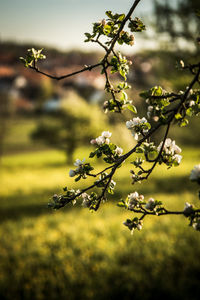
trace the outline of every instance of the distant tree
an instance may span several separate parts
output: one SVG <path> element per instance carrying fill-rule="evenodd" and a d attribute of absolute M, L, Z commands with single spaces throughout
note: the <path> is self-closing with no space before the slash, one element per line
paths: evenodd
<path fill-rule="evenodd" d="M 199 38 L 200 30 L 200 20 L 197 15 L 200 15 L 200 0 L 176 0 L 172 1 L 168 0 L 154 0 L 154 9 L 156 24 L 155 28 L 157 32 L 162 33 L 167 33 L 171 41 L 177 46 L 180 39 L 184 39 L 191 48 L 191 42 L 196 49 L 197 44 L 195 41 L 194 37 Z"/>
<path fill-rule="evenodd" d="M 32 139 L 39 139 L 43 141 L 47 144 L 51 146 L 62 150 L 66 153 L 67 161 L 70 165 L 72 163 L 75 150 L 83 144 L 88 142 L 88 139 L 92 139 L 97 134 L 100 129 L 101 131 L 102 124 L 105 124 L 105 119 L 104 114 L 100 111 L 96 105 L 90 105 L 80 98 L 76 98 L 73 92 L 68 100 L 64 101 L 60 109 L 54 112 L 43 117 L 39 122 L 37 127 L 32 134 Z"/>

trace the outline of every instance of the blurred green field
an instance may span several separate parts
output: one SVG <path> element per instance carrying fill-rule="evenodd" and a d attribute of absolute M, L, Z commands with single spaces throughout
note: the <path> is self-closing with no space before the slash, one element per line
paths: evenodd
<path fill-rule="evenodd" d="M 47 204 L 53 193 L 60 193 L 63 186 L 74 186 L 73 179 L 68 176 L 70 166 L 66 166 L 64 153 L 53 150 L 22 154 L 14 154 L 3 158 L 0 178 L 1 182 L 0 193 L 0 220 L 1 224 L 0 231 L 1 236 L 0 251 L 0 293 L 1 299 L 98 299 L 158 299 L 165 296 L 169 299 L 199 299 L 200 285 L 200 234 L 187 225 L 187 220 L 179 216 L 174 217 L 168 216 L 145 219 L 143 231 L 130 235 L 130 231 L 121 223 L 132 214 L 116 206 L 117 201 L 129 193 L 137 190 L 141 192 L 147 197 L 153 197 L 164 202 L 169 209 L 183 209 L 185 201 L 197 203 L 197 197 L 198 187 L 188 179 L 191 168 L 200 161 L 200 153 L 198 148 L 188 148 L 183 150 L 183 161 L 180 167 L 169 170 L 164 167 L 158 167 L 152 175 L 151 179 L 141 185 L 131 186 L 130 173 L 131 166 L 128 162 L 119 171 L 115 179 L 117 183 L 117 193 L 112 197 L 112 201 L 105 203 L 98 212 L 92 213 L 79 206 L 75 207 L 69 206 L 59 211 L 53 211 L 47 208 Z M 76 158 L 88 157 L 89 150 L 83 148 L 76 151 Z M 96 163 L 99 170 L 103 166 Z"/>

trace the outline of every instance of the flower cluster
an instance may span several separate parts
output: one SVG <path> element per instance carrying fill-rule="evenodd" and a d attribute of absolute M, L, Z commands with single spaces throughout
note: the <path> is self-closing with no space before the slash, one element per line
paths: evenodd
<path fill-rule="evenodd" d="M 195 165 L 191 172 L 190 177 L 189 177 L 191 181 L 195 181 L 200 184 L 200 164 L 196 165 Z"/>
<path fill-rule="evenodd" d="M 139 195 L 139 193 L 135 191 L 135 192 L 128 195 L 126 199 L 126 201 L 122 200 L 118 204 L 119 207 L 123 207 L 129 210 L 131 210 L 137 212 L 145 213 L 148 211 L 154 212 L 153 213 L 153 214 L 158 215 L 162 212 L 164 211 L 164 209 L 162 205 L 162 202 L 154 199 L 155 198 L 149 198 L 148 201 L 145 201 L 144 199 L 144 195 Z"/>
<path fill-rule="evenodd" d="M 24 66 L 28 68 L 29 67 L 33 67 L 35 63 L 39 60 L 47 59 L 46 58 L 46 56 L 42 53 L 43 49 L 44 48 L 37 50 L 33 48 L 27 50 L 27 54 L 25 58 L 21 57 L 20 56 L 20 60 L 24 63 Z"/>
<path fill-rule="evenodd" d="M 90 158 L 94 157 L 96 155 L 98 159 L 100 156 L 105 155 L 104 160 L 105 162 L 110 163 L 116 162 L 117 159 L 122 155 L 123 151 L 123 149 L 110 142 L 110 138 L 112 134 L 108 131 L 103 131 L 101 135 L 95 139 L 93 139 L 89 142 L 92 143 L 90 144 L 97 145 L 97 147 L 95 151 L 90 153 Z"/>
<path fill-rule="evenodd" d="M 126 122 L 126 127 L 130 130 L 132 134 L 136 141 L 137 140 L 138 140 L 139 135 L 145 135 L 151 127 L 147 120 L 144 117 L 140 119 L 139 117 L 135 117 L 137 118 L 133 118 L 133 119 Z"/>
<path fill-rule="evenodd" d="M 200 231 L 200 218 L 196 218 L 194 222 L 193 221 L 193 225 L 192 225 L 195 230 Z"/>
<path fill-rule="evenodd" d="M 92 139 L 90 142 L 91 144 L 95 144 L 99 145 L 99 146 L 104 144 L 108 144 L 110 143 L 110 139 L 109 138 L 111 137 L 112 133 L 108 131 L 103 131 L 101 135 L 102 136 L 97 137 L 96 139 Z"/>
<path fill-rule="evenodd" d="M 199 211 L 195 209 L 193 205 L 187 202 L 186 201 L 185 206 L 183 212 L 184 216 L 188 218 L 189 218 L 190 222 L 190 224 L 189 225 L 193 227 L 195 230 L 200 231 L 200 216 Z"/>
<path fill-rule="evenodd" d="M 78 176 L 75 180 L 76 181 L 80 180 L 81 178 L 85 179 L 88 177 L 86 176 L 90 174 L 90 171 L 94 170 L 93 169 L 89 163 L 84 163 L 85 161 L 85 159 L 81 160 L 80 159 L 76 159 L 75 163 L 73 164 L 77 167 L 74 171 L 72 168 L 69 172 L 69 176 L 72 177 L 79 175 Z"/>
<path fill-rule="evenodd" d="M 172 165 L 176 166 L 180 164 L 182 157 L 180 154 L 182 150 L 181 149 L 181 148 L 176 145 L 175 141 L 173 141 L 169 138 L 167 138 L 164 143 L 164 147 L 162 141 L 157 148 L 157 151 L 160 152 L 162 148 L 162 159 L 161 157 L 160 163 L 162 163 L 163 162 L 169 166 L 173 166 Z"/>
<path fill-rule="evenodd" d="M 69 172 L 69 176 L 72 177 L 76 176 L 79 172 L 81 168 L 82 168 L 84 164 L 85 158 L 83 160 L 77 159 L 76 160 L 74 164 L 77 168 L 75 169 L 77 170 L 72 170 L 72 168 Z"/>
<path fill-rule="evenodd" d="M 130 231 L 131 229 L 131 234 L 133 234 L 135 229 L 139 230 L 139 232 L 142 228 L 143 224 L 142 220 L 139 220 L 137 217 L 132 220 L 128 219 L 122 223 L 129 228 Z"/>
<path fill-rule="evenodd" d="M 54 194 L 52 198 L 52 202 L 48 203 L 48 206 L 53 208 L 54 209 L 58 209 L 64 206 L 68 203 L 72 203 L 74 206 L 76 203 L 76 197 L 78 197 L 80 193 L 81 193 L 79 189 L 77 190 L 71 189 L 67 190 L 69 189 L 66 187 L 64 188 L 65 194 L 66 195 L 60 195 Z"/>
<path fill-rule="evenodd" d="M 89 208 L 91 210 L 95 210 L 95 208 L 97 204 L 98 201 L 98 197 L 96 193 L 94 192 L 93 191 L 90 195 L 85 192 L 84 193 L 83 192 L 81 196 L 82 198 L 82 206 L 85 208 Z"/>
<path fill-rule="evenodd" d="M 113 11 L 107 11 L 106 13 L 107 19 L 103 19 L 99 22 L 94 23 L 93 26 L 93 32 L 92 34 L 88 33 L 85 33 L 85 34 L 87 38 L 84 42 L 95 41 L 94 39 L 97 35 L 98 36 L 98 40 L 101 35 L 107 36 L 108 40 L 104 43 L 110 46 L 110 44 L 112 40 L 116 35 L 120 27 L 121 23 L 124 19 L 125 18 L 125 14 L 115 14 L 111 12 Z M 124 44 L 131 45 L 131 47 L 134 43 L 134 38 L 133 34 L 123 30 L 121 30 L 118 38 L 117 41 L 120 45 Z M 132 32 L 136 32 L 140 31 L 145 30 L 145 26 L 139 18 L 135 18 L 135 19 L 130 21 L 129 26 L 130 31 Z"/>
<path fill-rule="evenodd" d="M 148 106 L 147 111 L 147 116 L 150 120 L 151 117 L 153 117 L 153 120 L 157 122 L 160 118 L 160 120 L 165 119 L 164 113 L 166 112 L 166 108 L 170 105 L 170 97 L 171 97 L 170 93 L 167 93 L 163 88 L 159 86 L 154 86 L 156 87 L 153 87 L 149 90 L 140 93 L 140 96 L 145 99 L 145 103 L 146 102 Z"/>
<path fill-rule="evenodd" d="M 89 196 L 86 192 L 81 195 L 83 200 L 82 202 L 82 206 L 86 208 L 87 206 L 89 208 L 91 206 L 92 200 L 90 197 L 90 194 Z"/>
<path fill-rule="evenodd" d="M 131 210 L 135 208 L 140 207 L 144 200 L 144 196 L 143 195 L 139 195 L 138 192 L 134 192 L 134 193 L 129 194 L 127 198 L 127 207 L 130 211 Z"/>

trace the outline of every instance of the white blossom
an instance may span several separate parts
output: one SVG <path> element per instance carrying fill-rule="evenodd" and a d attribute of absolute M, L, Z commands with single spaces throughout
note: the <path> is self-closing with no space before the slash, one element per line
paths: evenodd
<path fill-rule="evenodd" d="M 148 202 L 145 207 L 146 209 L 153 210 L 155 202 L 156 201 L 152 198 L 149 198 Z"/>
<path fill-rule="evenodd" d="M 175 141 L 173 141 L 169 138 L 168 137 L 165 141 L 164 145 L 163 150 L 166 154 L 173 155 L 181 153 L 181 151 L 182 151 L 180 147 L 178 147 L 175 143 Z M 163 144 L 163 142 L 161 142 L 157 148 L 158 151 L 160 151 Z"/>
<path fill-rule="evenodd" d="M 151 116 L 151 112 L 147 112 L 147 116 L 150 120 Z"/>
<path fill-rule="evenodd" d="M 185 204 L 184 211 L 187 210 L 187 209 L 192 207 L 192 205 L 190 203 L 186 202 Z"/>
<path fill-rule="evenodd" d="M 138 198 L 139 196 L 138 192 L 136 192 L 129 194 L 128 197 L 129 200 L 133 200 Z"/>
<path fill-rule="evenodd" d="M 140 202 L 144 200 L 144 196 L 143 195 L 139 195 L 138 192 L 133 192 L 135 193 L 132 193 L 128 195 L 128 208 L 131 209 L 138 205 L 139 203 Z"/>
<path fill-rule="evenodd" d="M 76 175 L 76 171 L 71 169 L 69 172 L 69 176 L 72 177 L 74 177 Z"/>
<path fill-rule="evenodd" d="M 144 101 L 148 104 L 149 104 L 149 100 L 148 98 Z"/>
<path fill-rule="evenodd" d="M 140 123 L 147 123 L 147 121 L 145 117 L 143 117 L 140 121 Z"/>
<path fill-rule="evenodd" d="M 83 160 L 77 159 L 76 160 L 74 164 L 75 166 L 79 167 L 83 165 L 84 164 L 85 158 Z"/>
<path fill-rule="evenodd" d="M 136 141 L 137 140 L 138 140 L 139 135 L 135 132 L 133 131 L 132 130 L 132 134 Z"/>
<path fill-rule="evenodd" d="M 90 206 L 90 196 L 86 193 L 84 193 L 81 195 L 83 199 L 82 204 L 83 208 L 84 206 L 85 208 Z"/>
<path fill-rule="evenodd" d="M 96 138 L 96 143 L 99 145 L 101 145 L 105 143 L 105 138 L 102 136 L 100 136 Z"/>
<path fill-rule="evenodd" d="M 134 118 L 132 120 L 126 121 L 126 127 L 130 130 L 131 130 L 133 137 L 137 140 L 138 140 L 138 136 L 142 133 L 140 131 L 142 131 L 144 133 L 148 132 L 148 129 L 145 129 L 141 128 L 141 130 L 139 126 L 143 124 L 147 123 L 147 121 L 145 117 L 144 117 L 141 119 L 138 117 Z"/>
<path fill-rule="evenodd" d="M 120 156 L 121 154 L 122 156 L 123 150 L 123 149 L 117 146 L 117 148 L 115 150 L 116 154 Z"/>
<path fill-rule="evenodd" d="M 195 101 L 193 100 L 192 99 L 189 103 L 189 105 L 190 107 L 195 105 Z"/>
<path fill-rule="evenodd" d="M 110 138 L 112 134 L 111 132 L 107 131 L 103 131 L 102 133 L 102 137 L 106 138 Z"/>
<path fill-rule="evenodd" d="M 158 116 L 154 116 L 153 119 L 155 122 L 158 122 L 159 118 Z"/>
<path fill-rule="evenodd" d="M 110 139 L 109 138 L 105 138 L 105 142 L 103 143 L 108 144 L 110 143 Z"/>
<path fill-rule="evenodd" d="M 172 157 L 174 161 L 176 161 L 179 165 L 181 163 L 182 157 L 181 155 L 176 154 Z"/>
<path fill-rule="evenodd" d="M 195 165 L 191 172 L 189 179 L 192 181 L 200 181 L 200 164 L 196 165 Z"/>
<path fill-rule="evenodd" d="M 111 180 L 110 185 L 110 187 L 111 185 L 113 189 L 116 185 L 116 182 L 113 180 Z"/>
<path fill-rule="evenodd" d="M 148 111 L 151 112 L 153 111 L 153 106 L 148 106 Z"/>
<path fill-rule="evenodd" d="M 97 144 L 96 139 L 93 139 L 89 142 L 92 144 Z"/>
<path fill-rule="evenodd" d="M 135 126 L 132 120 L 128 121 L 126 121 L 126 127 L 129 129 L 135 128 L 133 127 Z"/>
<path fill-rule="evenodd" d="M 200 231 L 200 219 L 198 219 L 196 220 L 198 221 L 193 223 L 193 228 L 196 230 Z"/>
<path fill-rule="evenodd" d="M 138 223 L 137 225 L 137 229 L 140 230 L 142 229 L 142 223 Z"/>

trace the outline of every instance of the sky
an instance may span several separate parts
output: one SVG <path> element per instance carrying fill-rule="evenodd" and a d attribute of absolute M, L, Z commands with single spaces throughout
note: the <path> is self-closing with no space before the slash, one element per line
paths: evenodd
<path fill-rule="evenodd" d="M 0 0 L 0 41 L 11 40 L 22 43 L 24 42 L 37 43 L 41 45 L 47 45 L 64 50 L 79 49 L 87 51 L 97 47 L 90 43 L 84 43 L 84 32 L 91 32 L 92 24 L 94 22 L 99 21 L 105 17 L 105 11 L 109 10 L 120 13 L 127 13 L 133 2 L 133 0 Z M 135 16 L 140 17 L 144 15 L 150 15 L 152 8 L 152 0 L 143 0 L 138 5 L 135 11 Z M 140 50 L 144 45 L 144 43 L 136 43 L 136 50 Z"/>

